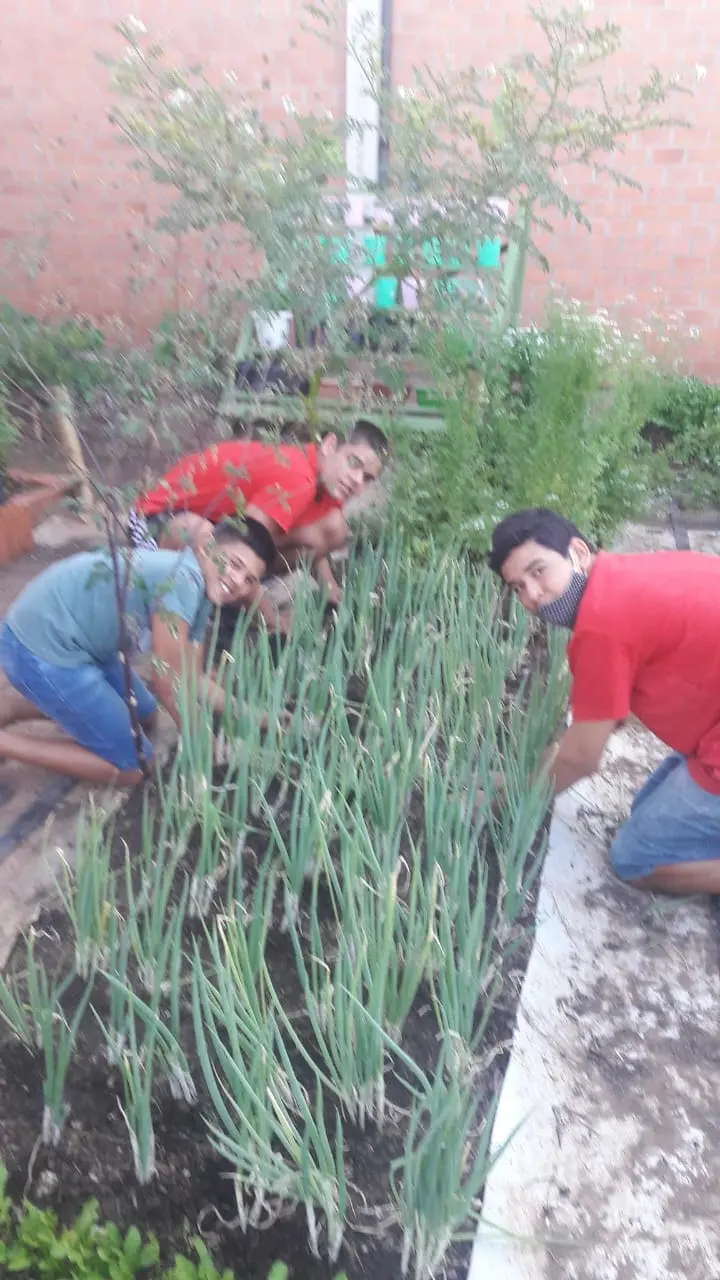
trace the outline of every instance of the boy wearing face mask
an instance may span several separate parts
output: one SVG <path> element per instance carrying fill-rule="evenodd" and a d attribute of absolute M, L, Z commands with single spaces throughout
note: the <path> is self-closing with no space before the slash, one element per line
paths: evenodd
<path fill-rule="evenodd" d="M 572 723 L 561 737 L 554 759 L 547 766 L 555 795 L 598 770 L 609 733 L 631 713 L 673 750 L 635 797 L 631 814 L 612 843 L 611 860 L 617 875 L 640 888 L 677 893 L 720 892 L 720 558 L 692 552 L 674 551 L 630 555 L 599 552 L 570 521 L 544 508 L 534 508 L 508 516 L 494 530 L 489 563 L 529 612 L 569 630 L 568 660 L 572 676 Z"/>

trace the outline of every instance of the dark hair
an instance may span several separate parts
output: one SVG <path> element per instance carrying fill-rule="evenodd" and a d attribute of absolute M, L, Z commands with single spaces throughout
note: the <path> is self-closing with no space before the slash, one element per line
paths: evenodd
<path fill-rule="evenodd" d="M 226 519 L 216 525 L 214 531 L 214 540 L 218 543 L 237 541 L 245 543 L 264 563 L 267 568 L 275 556 L 275 544 L 271 535 L 267 528 L 259 522 L 251 518 L 240 518 Z"/>
<path fill-rule="evenodd" d="M 491 570 L 501 575 L 502 567 L 512 551 L 528 541 L 533 541 L 566 557 L 571 539 L 580 538 L 593 552 L 595 547 L 573 523 L 557 513 L 548 509 L 537 507 L 510 514 L 494 527 L 488 560 Z"/>
<path fill-rule="evenodd" d="M 359 419 L 355 423 L 347 439 L 347 443 L 361 442 L 366 444 L 375 452 L 382 463 L 386 461 L 390 452 L 388 439 L 382 430 L 369 420 Z"/>

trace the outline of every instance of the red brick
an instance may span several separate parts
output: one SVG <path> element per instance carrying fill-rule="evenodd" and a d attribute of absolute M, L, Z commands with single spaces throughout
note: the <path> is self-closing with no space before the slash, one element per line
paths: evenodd
<path fill-rule="evenodd" d="M 685 196 L 689 204 L 693 205 L 699 203 L 716 202 L 718 197 L 718 186 L 705 185 L 686 189 Z"/>
<path fill-rule="evenodd" d="M 682 163 L 686 154 L 682 148 L 661 148 L 653 151 L 652 156 L 653 162 L 658 165 L 673 165 Z"/>

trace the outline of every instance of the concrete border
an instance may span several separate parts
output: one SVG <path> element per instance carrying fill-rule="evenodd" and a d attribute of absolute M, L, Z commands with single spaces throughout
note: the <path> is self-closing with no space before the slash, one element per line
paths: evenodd
<path fill-rule="evenodd" d="M 707 900 L 654 899 L 619 883 L 608 866 L 611 831 L 625 815 L 633 791 L 664 751 L 645 731 L 633 726 L 614 737 L 602 777 L 589 780 L 557 801 L 539 895 L 536 939 L 524 983 L 509 1067 L 503 1084 L 493 1136 L 495 1149 L 518 1129 L 490 1177 L 484 1201 L 484 1220 L 475 1244 L 468 1280 L 679 1280 L 713 1280 L 720 1275 L 720 1158 L 716 1100 L 720 1086 L 720 987 L 715 927 Z"/>

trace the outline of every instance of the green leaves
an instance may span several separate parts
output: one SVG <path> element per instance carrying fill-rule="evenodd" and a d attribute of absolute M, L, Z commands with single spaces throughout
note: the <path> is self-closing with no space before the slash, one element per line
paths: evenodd
<path fill-rule="evenodd" d="M 218 1271 L 206 1246 L 199 1237 L 191 1242 L 195 1260 L 176 1254 L 172 1267 L 160 1269 L 160 1249 L 153 1235 L 144 1240 L 136 1227 L 131 1226 L 124 1236 L 113 1223 L 99 1224 L 97 1201 L 88 1201 L 71 1226 L 63 1229 L 51 1209 L 42 1210 L 26 1202 L 21 1211 L 16 1211 L 5 1193 L 8 1173 L 0 1163 L 0 1270 L 3 1275 L 27 1276 L 29 1280 L 112 1280 L 131 1280 L 144 1276 L 149 1280 L 234 1280 L 234 1273 L 228 1268 Z M 271 1269 L 268 1280 L 286 1280 L 290 1272 L 281 1262 Z"/>
<path fill-rule="evenodd" d="M 153 1236 L 145 1242 L 134 1226 L 123 1236 L 114 1224 L 98 1224 L 98 1205 L 93 1199 L 86 1204 L 70 1228 L 61 1228 L 52 1210 L 42 1210 L 30 1204 L 25 1205 L 21 1214 L 15 1214 L 7 1198 L 0 1198 L 0 1267 L 3 1275 L 26 1275 L 32 1280 L 68 1280 L 69 1275 L 78 1280 L 130 1280 L 155 1268 L 159 1260 L 159 1248 Z M 0 1165 L 0 1197 L 6 1181 L 6 1171 Z M 215 1273 L 210 1273 L 206 1280 L 213 1280 Z"/>
<path fill-rule="evenodd" d="M 461 1228 L 479 1217 L 478 1202 L 492 1166 L 500 1153 L 489 1151 L 495 1107 L 479 1121 L 477 1115 L 477 1067 L 466 1061 L 453 1061 L 453 1040 L 447 1040 L 434 1079 L 430 1086 L 414 1100 L 409 1119 L 403 1155 L 392 1165 L 390 1179 L 399 1221 L 403 1231 L 401 1275 L 411 1274 L 418 1280 L 436 1275 L 453 1240 Z"/>
<path fill-rule="evenodd" d="M 79 975 L 87 979 L 95 967 L 103 962 L 113 925 L 113 916 L 116 912 L 113 883 L 110 873 L 110 859 L 111 843 L 107 836 L 104 817 L 91 801 L 81 812 L 79 817 L 73 871 L 63 862 L 63 883 L 60 890 L 63 903 L 72 924 L 76 946 L 76 968 Z"/>
<path fill-rule="evenodd" d="M 103 379 L 106 369 L 104 338 L 101 332 L 87 321 L 70 319 L 47 323 L 14 308 L 6 301 L 0 304 L 0 391 L 16 391 L 20 388 L 42 400 L 49 400 L 56 386 L 61 384 L 86 400 Z"/>
<path fill-rule="evenodd" d="M 203 1241 L 198 1238 L 193 1241 L 193 1250 L 198 1257 L 197 1263 L 177 1254 L 172 1269 L 164 1274 L 163 1280 L 234 1280 L 232 1271 L 228 1268 L 221 1273 L 216 1269 L 209 1252 Z"/>

